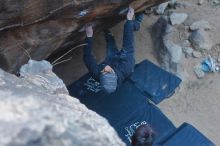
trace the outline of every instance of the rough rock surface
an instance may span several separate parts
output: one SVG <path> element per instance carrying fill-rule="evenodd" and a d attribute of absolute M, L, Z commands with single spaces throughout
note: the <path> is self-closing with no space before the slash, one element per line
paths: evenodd
<path fill-rule="evenodd" d="M 183 50 L 185 54 L 186 58 L 189 57 L 191 57 L 193 52 L 193 48 L 189 47 L 184 47 Z"/>
<path fill-rule="evenodd" d="M 24 79 L 38 86 L 41 86 L 45 88 L 45 89 L 53 94 L 57 93 L 61 93 L 68 94 L 68 91 L 65 85 L 62 80 L 55 75 L 52 70 L 53 66 L 48 62 L 44 60 L 42 61 L 29 60 L 28 64 L 23 65 L 20 70 L 20 76 Z"/>
<path fill-rule="evenodd" d="M 188 15 L 184 13 L 172 13 L 170 16 L 170 20 L 172 25 L 177 25 L 181 24 L 187 19 Z"/>
<path fill-rule="evenodd" d="M 190 25 L 190 29 L 193 30 L 203 29 L 206 30 L 211 30 L 211 26 L 208 21 L 202 20 L 198 21 L 197 21 Z"/>
<path fill-rule="evenodd" d="M 157 7 L 155 10 L 157 14 L 161 14 L 159 15 L 163 14 L 168 6 L 169 2 L 164 2 L 166 3 L 163 3 L 158 6 Z"/>
<path fill-rule="evenodd" d="M 213 44 L 212 45 L 212 40 L 210 38 L 209 33 L 204 30 L 200 29 L 198 30 L 193 31 L 189 38 L 189 39 L 191 42 L 193 47 L 197 50 L 209 50 L 211 49 Z"/>
<path fill-rule="evenodd" d="M 193 57 L 197 58 L 201 58 L 202 56 L 201 52 L 197 51 L 193 51 L 192 56 L 193 54 Z"/>
<path fill-rule="evenodd" d="M 23 0 L 16 1 L 12 0 L 1 0 L 0 3 L 0 67 L 9 72 L 15 72 L 19 70 L 19 68 L 29 60 L 29 56 L 35 60 L 41 60 L 46 58 L 53 53 L 59 53 L 72 48 L 76 45 L 81 43 L 84 38 L 84 33 L 81 32 L 82 28 L 88 23 L 92 23 L 96 32 L 100 32 L 104 29 L 108 28 L 119 22 L 125 18 L 126 9 L 129 4 L 138 12 L 164 2 L 167 0 L 85 0 L 81 1 L 75 0 Z"/>
<path fill-rule="evenodd" d="M 19 78 L 0 69 L 0 141 L 0 145 L 3 146 L 125 146 L 118 137 L 115 131 L 110 126 L 106 120 L 94 112 L 89 110 L 76 99 L 65 94 L 50 94 L 54 91 L 48 91 L 49 88 L 45 89 L 43 86 L 33 83 L 25 78 Z M 47 67 L 47 63 L 41 61 L 41 65 L 45 64 Z M 36 77 L 39 75 L 32 75 Z M 35 70 L 33 65 L 33 70 Z"/>
<path fill-rule="evenodd" d="M 160 62 L 162 67 L 168 71 L 175 73 L 177 73 L 178 65 L 180 63 L 182 56 L 182 47 L 181 47 L 173 41 L 173 37 L 174 39 L 176 37 L 176 33 L 175 28 L 172 27 L 169 23 L 167 18 L 165 17 L 161 17 L 154 25 L 151 33 L 154 45 L 157 50 L 158 56 L 158 58 Z"/>

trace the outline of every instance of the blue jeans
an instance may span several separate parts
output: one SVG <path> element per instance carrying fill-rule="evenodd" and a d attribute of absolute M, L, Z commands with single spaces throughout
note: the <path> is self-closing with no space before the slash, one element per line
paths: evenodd
<path fill-rule="evenodd" d="M 109 64 L 112 62 L 112 61 L 116 56 L 119 52 L 119 51 L 116 45 L 115 39 L 113 35 L 109 34 L 111 32 L 109 31 L 107 32 L 105 32 L 106 46 L 106 55 L 105 62 Z"/>

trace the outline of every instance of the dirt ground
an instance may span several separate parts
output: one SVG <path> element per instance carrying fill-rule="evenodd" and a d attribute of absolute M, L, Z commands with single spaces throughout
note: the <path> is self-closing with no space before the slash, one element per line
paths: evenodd
<path fill-rule="evenodd" d="M 159 105 L 161 109 L 174 123 L 177 126 L 181 125 L 183 122 L 187 122 L 193 125 L 213 141 L 216 145 L 220 145 L 220 133 L 219 135 L 220 128 L 220 73 L 207 74 L 204 79 L 197 79 L 193 71 L 193 67 L 207 56 L 197 59 L 192 57 L 186 59 L 183 54 L 181 65 L 183 69 L 182 73 L 184 81 L 181 86 L 176 93 L 171 98 L 164 101 Z M 220 43 L 220 16 L 220 6 L 213 7 L 211 1 L 206 0 L 200 7 L 197 3 L 197 0 L 185 0 L 180 2 L 185 4 L 187 8 L 180 8 L 172 11 L 178 12 L 182 12 L 186 13 L 190 16 L 186 21 L 186 23 L 190 24 L 193 22 L 200 20 L 204 20 L 209 21 L 212 27 L 211 34 L 211 38 L 213 42 L 213 45 Z M 156 22 L 159 17 L 152 14 L 145 17 L 144 22 L 140 31 L 135 33 L 136 43 L 136 61 L 137 63 L 145 59 L 151 60 L 158 65 L 155 55 L 156 53 L 153 47 L 150 35 L 150 30 L 152 25 Z M 87 71 L 83 63 L 82 58 L 82 49 L 78 49 L 71 54 L 73 60 L 67 63 L 61 64 L 55 67 L 55 72 L 63 79 L 66 84 L 69 84 L 76 80 L 83 75 Z M 94 50 L 97 57 L 98 63 L 105 58 L 105 43 L 102 32 L 101 34 L 95 34 Z M 112 29 L 112 31 L 116 38 L 118 46 L 121 46 L 122 36 L 123 22 Z"/>

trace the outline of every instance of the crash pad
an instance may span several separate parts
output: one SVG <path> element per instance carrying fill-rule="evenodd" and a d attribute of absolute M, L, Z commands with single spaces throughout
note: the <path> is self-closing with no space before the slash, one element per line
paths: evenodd
<path fill-rule="evenodd" d="M 129 82 L 134 85 L 128 90 L 138 90 L 144 95 L 146 99 L 148 99 L 152 101 L 156 104 L 158 104 L 167 98 L 174 94 L 175 90 L 179 85 L 181 83 L 181 79 L 174 75 L 162 69 L 151 62 L 147 60 L 145 60 L 140 63 L 136 65 L 134 71 L 130 77 L 124 82 Z M 90 74 L 88 73 L 82 77 L 78 80 L 69 86 L 68 89 L 72 96 L 79 98 L 83 102 L 88 102 L 88 104 L 94 104 L 100 99 L 105 96 L 107 96 L 107 94 L 103 92 L 99 82 L 92 78 Z M 119 86 L 117 90 L 120 90 L 121 86 L 125 85 L 124 84 L 124 83 L 120 86 Z M 126 95 L 126 92 L 122 93 Z"/>
<path fill-rule="evenodd" d="M 176 129 L 177 130 L 165 139 L 160 142 L 158 146 L 215 146 L 215 144 L 213 143 L 206 137 L 193 126 L 187 123 L 185 123 L 180 126 L 180 127 Z"/>

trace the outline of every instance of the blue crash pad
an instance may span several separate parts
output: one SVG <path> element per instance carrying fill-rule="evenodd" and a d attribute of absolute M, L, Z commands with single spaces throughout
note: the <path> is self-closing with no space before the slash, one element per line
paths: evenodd
<path fill-rule="evenodd" d="M 174 93 L 176 88 L 178 87 L 181 82 L 181 79 L 180 79 L 174 75 L 160 68 L 149 61 L 146 60 L 136 65 L 135 68 L 134 72 L 131 76 L 126 82 L 130 82 L 135 86 L 132 86 L 130 90 L 140 90 L 140 91 L 145 97 L 145 98 L 149 99 L 155 103 L 156 104 L 160 103 L 160 102 L 169 97 Z M 88 106 L 94 104 L 103 97 L 107 95 L 101 90 L 100 83 L 93 79 L 90 75 L 91 74 L 87 74 L 81 78 L 77 81 L 68 87 L 69 90 L 72 96 L 79 98 L 82 101 L 80 102 L 84 102 L 88 103 Z"/>
<path fill-rule="evenodd" d="M 181 83 L 181 79 L 174 75 L 164 70 L 147 60 L 146 60 L 135 66 L 135 71 L 130 78 L 131 80 L 138 89 L 152 101 L 157 104 L 161 102 L 163 100 L 169 97 L 174 94 L 175 90 L 179 85 Z"/>
<path fill-rule="evenodd" d="M 147 101 L 146 97 L 137 89 L 135 87 L 130 81 L 126 81 L 114 94 L 105 94 L 100 92 L 96 95 L 105 95 L 100 98 L 99 96 L 95 97 L 99 99 L 93 100 L 95 96 L 79 98 L 81 102 L 85 104 L 88 108 L 96 112 L 106 118 L 109 122 L 111 126 L 115 129 L 122 140 L 129 146 L 130 146 L 130 141 L 131 137 L 138 126 L 142 124 L 149 124 L 153 128 L 156 133 L 156 138 L 154 141 L 156 142 L 166 135 L 172 132 L 176 129 L 172 123 L 156 106 L 151 103 Z M 78 92 L 83 94 L 82 90 Z M 73 96 L 72 92 L 69 93 Z M 92 93 L 89 94 L 93 95 Z M 74 90 L 69 90 L 72 91 Z"/>
<path fill-rule="evenodd" d="M 216 146 L 212 142 L 196 129 L 191 125 L 186 123 L 184 123 L 172 134 L 168 137 L 160 142 L 158 146 Z"/>
<path fill-rule="evenodd" d="M 174 85 L 177 87 L 181 81 L 180 79 L 173 75 L 169 73 L 164 71 L 150 62 L 148 61 L 144 61 L 136 66 L 135 70 L 133 74 L 130 79 L 126 80 L 115 92 L 111 94 L 107 94 L 101 90 L 100 83 L 95 80 L 88 74 L 87 74 L 71 85 L 68 88 L 70 95 L 77 98 L 90 109 L 96 112 L 106 118 L 109 122 L 115 129 L 124 142 L 128 145 L 130 145 L 130 139 L 134 132 L 137 127 L 142 124 L 148 124 L 154 129 L 157 134 L 155 141 L 156 142 L 169 133 L 175 130 L 175 128 L 171 121 L 154 105 L 147 100 L 151 99 L 155 99 L 152 96 L 156 98 L 156 103 L 160 103 L 163 99 L 167 98 L 166 94 L 170 94 L 174 92 L 169 88 L 164 88 L 163 86 L 163 94 L 154 92 L 161 92 L 162 86 L 154 87 L 158 89 L 150 88 L 145 89 L 151 94 L 148 94 L 139 89 L 140 86 L 147 83 L 148 78 L 150 82 L 153 80 L 152 76 L 159 75 L 153 79 L 157 79 L 156 82 L 161 79 L 160 83 L 164 82 L 168 86 L 172 86 L 175 91 Z M 156 75 L 153 70 L 153 72 L 146 72 L 147 74 L 142 73 L 144 68 L 155 70 L 162 73 Z M 179 80 L 173 85 L 170 81 L 174 80 Z M 164 80 L 165 76 L 167 80 Z"/>
<path fill-rule="evenodd" d="M 161 69 L 147 60 L 135 66 L 135 70 L 131 77 L 122 84 L 115 92 L 111 94 L 107 94 L 101 90 L 100 83 L 95 80 L 88 74 L 87 74 L 71 85 L 68 88 L 70 95 L 77 98 L 90 109 L 96 112 L 106 118 L 112 126 L 117 132 L 121 139 L 129 146 L 130 146 L 130 140 L 136 128 L 142 124 L 149 124 L 154 130 L 156 134 L 154 141 L 154 146 L 187 146 L 185 145 L 179 145 L 180 142 L 184 141 L 185 136 L 179 133 L 179 129 L 183 129 L 187 134 L 187 129 L 181 128 L 176 129 L 172 123 L 151 101 L 157 104 L 163 100 L 167 98 L 174 93 L 176 87 L 178 87 L 181 81 L 179 78 Z M 188 146 L 198 146 L 194 144 L 198 141 L 202 141 L 203 137 L 199 138 L 196 137 L 190 140 Z M 188 130 L 188 134 L 192 133 L 193 135 L 199 133 L 196 129 L 192 130 L 193 131 Z M 200 145 L 203 146 L 209 146 L 207 145 Z"/>

